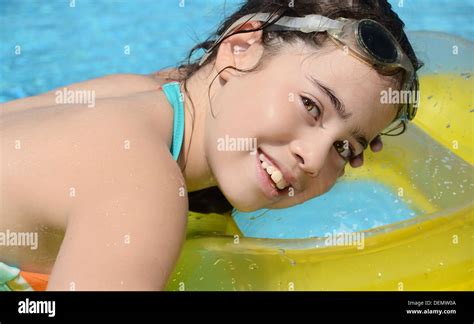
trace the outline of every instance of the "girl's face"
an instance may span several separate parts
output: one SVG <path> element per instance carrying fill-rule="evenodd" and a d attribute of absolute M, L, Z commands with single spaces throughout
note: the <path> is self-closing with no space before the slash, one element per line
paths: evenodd
<path fill-rule="evenodd" d="M 205 149 L 209 165 L 220 189 L 233 206 L 242 211 L 251 211 L 262 208 L 283 208 L 298 204 L 327 192 L 344 173 L 344 168 L 352 154 L 356 155 L 362 152 L 373 138 L 389 125 L 397 113 L 394 105 L 381 104 L 381 92 L 394 85 L 367 65 L 336 47 L 326 45 L 323 52 L 316 55 L 295 49 L 269 59 L 264 68 L 256 72 L 229 76 L 222 87 L 211 99 L 214 116 L 206 118 Z M 274 165 L 273 176 L 280 186 L 289 185 L 283 190 L 277 190 L 267 171 L 269 165 Z M 281 181 L 275 167 L 280 171 L 286 181 Z M 262 164 L 260 157 L 266 162 Z"/>

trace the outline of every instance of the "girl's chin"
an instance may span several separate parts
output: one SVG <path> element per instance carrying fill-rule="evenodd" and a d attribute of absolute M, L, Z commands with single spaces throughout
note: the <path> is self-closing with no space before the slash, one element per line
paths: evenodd
<path fill-rule="evenodd" d="M 230 202 L 233 207 L 241 212 L 251 212 L 264 208 L 265 206 L 263 201 L 257 203 L 254 199 L 250 201 L 246 201 L 240 197 L 234 201 L 230 201 Z"/>
<path fill-rule="evenodd" d="M 267 207 L 268 201 L 262 196 L 261 198 L 259 193 L 254 191 L 248 190 L 251 189 L 247 187 L 240 190 L 234 187 L 230 190 L 226 191 L 225 195 L 232 206 L 236 209 L 242 212 L 251 212 L 260 209 Z"/>
<path fill-rule="evenodd" d="M 255 155 L 248 154 L 245 158 L 241 160 L 237 157 L 232 161 L 226 161 L 225 168 L 216 170 L 216 179 L 220 189 L 232 206 L 236 209 L 243 212 L 250 212 L 265 208 L 272 202 L 272 197 L 267 197 L 261 182 L 263 182 L 258 180 L 258 168 L 260 164 Z M 242 160 L 244 164 L 240 164 Z"/>

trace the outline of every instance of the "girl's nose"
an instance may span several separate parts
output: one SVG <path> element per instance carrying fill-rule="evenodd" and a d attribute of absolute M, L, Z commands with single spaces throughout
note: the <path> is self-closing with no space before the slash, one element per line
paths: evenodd
<path fill-rule="evenodd" d="M 311 176 L 316 177 L 318 176 L 326 161 L 333 147 L 334 140 L 332 138 L 324 136 L 315 139 L 314 137 L 310 140 L 301 140 L 295 141 L 290 144 L 290 149 L 292 154 L 297 160 L 300 168 L 304 171 Z"/>

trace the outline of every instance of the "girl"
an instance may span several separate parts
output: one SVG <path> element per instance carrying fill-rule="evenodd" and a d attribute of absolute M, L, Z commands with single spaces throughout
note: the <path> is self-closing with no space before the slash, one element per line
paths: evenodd
<path fill-rule="evenodd" d="M 417 90 L 416 71 L 420 65 L 403 31 L 403 23 L 385 0 L 333 1 L 275 1 L 249 0 L 226 20 L 209 40 L 195 46 L 188 57 L 188 64 L 149 76 L 133 75 L 114 75 L 67 86 L 63 89 L 1 105 L 1 185 L 0 230 L 9 234 L 38 233 L 37 249 L 12 244 L 0 246 L 0 286 L 14 277 L 19 280 L 17 269 L 50 274 L 48 290 L 163 290 L 184 241 L 189 193 L 200 201 L 219 200 L 213 206 L 250 211 L 262 208 L 286 208 L 327 192 L 344 172 L 345 164 L 357 167 L 363 164 L 363 151 L 370 145 L 374 151 L 381 150 L 380 133 L 392 124 L 404 126 L 416 113 L 414 103 L 400 105 L 381 103 L 381 93 L 389 90 Z M 219 144 L 224 140 L 248 140 L 257 145 L 250 151 L 230 146 L 223 150 Z M 60 100 L 67 93 L 84 93 L 92 94 L 93 104 Z M 207 51 L 198 61 L 191 61 L 191 55 L 198 49 Z"/>

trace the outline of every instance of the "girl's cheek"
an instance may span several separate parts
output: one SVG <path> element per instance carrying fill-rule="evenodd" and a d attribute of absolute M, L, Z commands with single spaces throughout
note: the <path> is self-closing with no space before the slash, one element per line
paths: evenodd
<path fill-rule="evenodd" d="M 337 158 L 337 161 L 328 161 L 325 165 L 320 172 L 320 175 L 315 181 L 319 182 L 317 187 L 319 192 L 316 194 L 320 195 L 325 193 L 329 191 L 335 184 L 337 180 L 343 171 L 345 163 L 341 162 L 341 158 Z"/>
<path fill-rule="evenodd" d="M 329 160 L 331 161 L 327 162 L 330 164 L 328 166 L 332 168 L 336 174 L 338 174 L 343 170 L 347 163 L 344 159 L 342 159 L 339 153 L 333 148 L 331 148 L 331 152 L 330 154 L 331 158 Z"/>
<path fill-rule="evenodd" d="M 329 164 L 329 169 L 328 174 L 330 175 L 330 179 L 331 187 L 333 186 L 339 177 L 343 174 L 346 163 L 346 161 L 341 158 L 337 152 L 335 152 L 334 155 L 334 159 L 330 165 Z"/>

